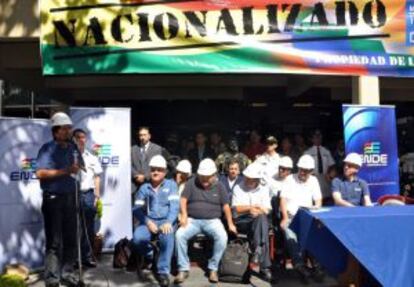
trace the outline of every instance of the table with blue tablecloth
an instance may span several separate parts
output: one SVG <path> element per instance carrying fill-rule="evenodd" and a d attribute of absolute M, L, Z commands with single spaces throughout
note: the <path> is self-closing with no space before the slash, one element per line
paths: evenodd
<path fill-rule="evenodd" d="M 375 206 L 373 207 L 332 207 L 313 210 L 300 209 L 292 222 L 291 227 L 298 235 L 299 243 L 302 249 L 307 251 L 317 259 L 333 277 L 345 271 L 349 253 L 356 258 L 363 267 L 383 286 L 402 287 L 414 286 L 414 206 Z"/>

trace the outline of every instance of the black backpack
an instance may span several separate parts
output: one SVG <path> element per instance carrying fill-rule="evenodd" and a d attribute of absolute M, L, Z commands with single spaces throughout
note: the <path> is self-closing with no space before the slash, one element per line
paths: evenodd
<path fill-rule="evenodd" d="M 237 239 L 229 242 L 222 258 L 219 269 L 219 275 L 220 281 L 226 282 L 237 283 L 249 283 L 250 279 L 249 258 L 249 243 L 245 240 Z"/>
<path fill-rule="evenodd" d="M 113 266 L 113 268 L 123 268 L 127 266 L 132 253 L 131 243 L 130 242 L 127 238 L 123 238 L 116 243 L 114 247 Z"/>

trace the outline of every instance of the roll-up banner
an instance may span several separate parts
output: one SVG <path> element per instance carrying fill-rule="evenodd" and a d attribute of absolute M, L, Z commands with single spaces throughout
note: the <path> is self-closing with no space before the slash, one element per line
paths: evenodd
<path fill-rule="evenodd" d="M 101 176 L 101 197 L 103 201 L 103 215 L 100 224 L 99 232 L 104 235 L 104 249 L 111 249 L 118 240 L 125 237 L 132 238 L 131 188 L 130 171 L 131 166 L 130 157 L 130 108 L 89 108 L 74 107 L 70 109 L 70 114 L 75 128 L 81 128 L 87 132 L 88 136 L 87 148 L 98 157 L 103 168 L 103 173 Z"/>
<path fill-rule="evenodd" d="M 349 105 L 343 105 L 343 116 L 345 147 L 346 153 L 355 152 L 361 155 L 363 161 L 363 165 L 358 176 L 368 181 L 371 194 L 371 198 L 375 201 L 384 194 L 399 194 L 399 166 L 395 108 L 394 106 L 371 106 Z"/>
<path fill-rule="evenodd" d="M 44 75 L 144 73 L 286 73 L 364 75 L 414 77 L 414 0 L 351 0 L 347 1 L 327 0 L 219 0 L 86 0 L 82 1 L 64 0 L 41 0 L 41 34 L 40 41 Z"/>
<path fill-rule="evenodd" d="M 0 215 L 0 271 L 6 264 L 20 262 L 32 268 L 40 268 L 43 264 L 45 239 L 43 227 L 43 219 L 41 211 L 42 195 L 39 182 L 35 175 L 36 161 L 38 151 L 43 144 L 51 139 L 51 130 L 48 120 L 39 120 L 16 118 L 0 118 Z"/>

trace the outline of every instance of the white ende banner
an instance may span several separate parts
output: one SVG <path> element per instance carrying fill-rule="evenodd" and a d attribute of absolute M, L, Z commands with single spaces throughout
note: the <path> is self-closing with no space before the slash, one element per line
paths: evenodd
<path fill-rule="evenodd" d="M 89 108 L 74 107 L 70 109 L 70 114 L 74 125 L 73 129 L 82 128 L 87 132 L 88 136 L 87 148 L 99 157 L 101 163 L 104 171 L 101 177 L 101 197 L 103 201 L 103 215 L 101 221 L 99 232 L 104 235 L 104 249 L 111 249 L 118 240 L 125 237 L 132 238 L 131 188 L 130 171 L 131 167 L 130 152 L 130 108 Z"/>
<path fill-rule="evenodd" d="M 41 211 L 42 195 L 39 183 L 35 175 L 36 159 L 38 151 L 45 142 L 51 139 L 51 130 L 48 120 L 38 120 L 18 118 L 0 118 L 0 233 L 0 271 L 7 264 L 20 262 L 32 268 L 38 268 L 43 265 L 45 240 L 43 228 L 43 219 Z"/>

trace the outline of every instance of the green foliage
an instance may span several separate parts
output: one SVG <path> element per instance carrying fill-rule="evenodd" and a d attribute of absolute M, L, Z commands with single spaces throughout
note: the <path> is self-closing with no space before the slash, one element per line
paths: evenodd
<path fill-rule="evenodd" d="M 103 206 L 102 201 L 100 198 L 97 202 L 96 206 L 97 210 L 96 216 L 99 220 L 100 219 L 102 218 L 103 210 Z"/>
<path fill-rule="evenodd" d="M 20 276 L 16 275 L 1 275 L 0 278 L 0 287 L 25 287 L 27 286 L 24 280 Z"/>

